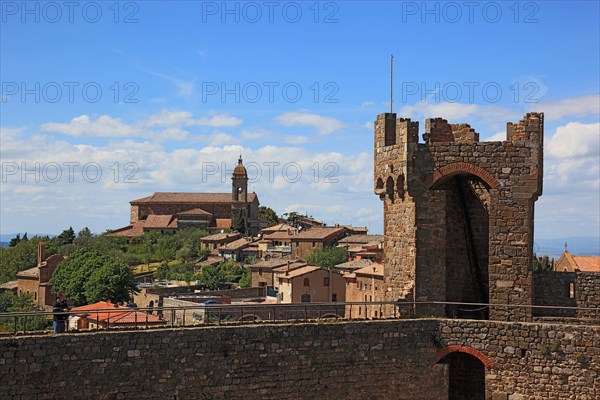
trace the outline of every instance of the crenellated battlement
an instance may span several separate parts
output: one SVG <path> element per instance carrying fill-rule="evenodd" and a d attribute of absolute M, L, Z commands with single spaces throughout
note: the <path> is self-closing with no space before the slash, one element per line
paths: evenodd
<path fill-rule="evenodd" d="M 527 274 L 532 252 L 534 203 L 542 192 L 543 162 L 543 113 L 530 113 L 517 123 L 507 123 L 507 141 L 479 142 L 479 134 L 467 123 L 452 124 L 442 118 L 432 118 L 425 121 L 424 143 L 419 143 L 418 122 L 388 113 L 379 115 L 375 121 L 374 192 L 384 203 L 385 268 L 388 300 L 406 299 L 466 302 L 494 302 L 531 305 L 531 282 Z M 510 318 L 497 310 L 495 318 Z M 449 315 L 447 310 L 431 310 L 436 313 Z M 519 319 L 528 319 L 528 315 L 518 315 Z"/>

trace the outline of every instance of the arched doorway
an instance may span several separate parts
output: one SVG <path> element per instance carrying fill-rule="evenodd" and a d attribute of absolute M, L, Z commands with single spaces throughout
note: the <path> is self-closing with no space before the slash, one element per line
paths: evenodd
<path fill-rule="evenodd" d="M 311 302 L 311 295 L 309 294 L 302 294 L 301 297 L 301 302 L 304 303 Z"/>
<path fill-rule="evenodd" d="M 448 400 L 485 400 L 485 371 L 484 364 L 478 359 L 470 354 L 459 352 L 449 354 L 445 359 L 449 366 L 449 375 Z"/>
<path fill-rule="evenodd" d="M 461 303 L 489 303 L 489 240 L 490 210 L 492 206 L 492 197 L 490 184 L 479 175 L 471 172 L 461 171 L 453 171 L 445 175 L 439 176 L 430 189 L 444 191 L 445 235 L 445 301 Z M 490 312 L 485 306 L 447 305 L 446 310 L 446 316 L 453 318 L 487 319 Z"/>
<path fill-rule="evenodd" d="M 492 363 L 490 359 L 477 350 L 469 347 L 456 345 L 452 345 L 438 351 L 436 355 L 437 361 L 448 365 L 448 400 L 485 400 L 485 370 L 492 367 Z"/>

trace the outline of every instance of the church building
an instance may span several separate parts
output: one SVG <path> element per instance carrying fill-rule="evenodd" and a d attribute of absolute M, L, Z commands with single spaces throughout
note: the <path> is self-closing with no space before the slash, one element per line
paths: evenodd
<path fill-rule="evenodd" d="M 259 201 L 256 193 L 248 193 L 248 176 L 240 155 L 238 162 L 233 172 L 231 193 L 158 192 L 150 196 L 130 201 L 130 225 L 113 231 L 109 235 L 114 236 L 137 237 L 148 231 L 158 231 L 166 234 L 173 233 L 178 229 L 190 227 L 209 230 L 211 231 L 230 228 L 237 230 L 248 235 L 256 235 L 264 225 L 259 219 Z"/>

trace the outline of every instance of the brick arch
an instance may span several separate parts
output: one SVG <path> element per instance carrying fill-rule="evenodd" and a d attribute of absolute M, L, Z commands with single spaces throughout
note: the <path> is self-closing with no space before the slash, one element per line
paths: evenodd
<path fill-rule="evenodd" d="M 493 366 L 493 362 L 486 356 L 478 350 L 468 346 L 456 345 L 451 345 L 440 349 L 436 353 L 436 363 L 444 359 L 447 355 L 451 353 L 458 352 L 465 353 L 473 356 L 481 361 L 484 365 L 486 369 L 491 369 Z"/>
<path fill-rule="evenodd" d="M 427 178 L 426 185 L 430 189 L 443 180 L 449 177 L 460 174 L 470 174 L 479 177 L 489 189 L 496 189 L 500 187 L 500 184 L 496 178 L 486 170 L 471 163 L 458 162 L 443 166 L 437 169 Z"/>

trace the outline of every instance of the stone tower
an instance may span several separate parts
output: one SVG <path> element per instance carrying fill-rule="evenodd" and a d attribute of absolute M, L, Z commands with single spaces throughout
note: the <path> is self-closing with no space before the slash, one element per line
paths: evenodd
<path fill-rule="evenodd" d="M 534 203 L 542 192 L 543 142 L 543 113 L 529 113 L 518 124 L 507 123 L 507 140 L 500 142 L 479 142 L 479 134 L 467 124 L 451 124 L 440 118 L 426 120 L 424 143 L 419 143 L 419 124 L 390 113 L 378 115 L 374 127 L 374 171 L 375 193 L 384 202 L 385 269 L 388 300 L 394 300 L 531 305 L 531 277 L 529 266 L 531 261 L 533 237 Z M 508 310 L 500 307 L 423 305 L 429 314 L 470 318 L 529 319 L 531 312 L 526 308 Z"/>
<path fill-rule="evenodd" d="M 246 169 L 243 164 L 241 155 L 233 172 L 232 181 L 232 210 L 231 215 L 232 223 L 232 227 L 243 230 L 243 233 L 248 233 L 248 220 L 249 216 L 248 193 L 248 178 Z"/>

